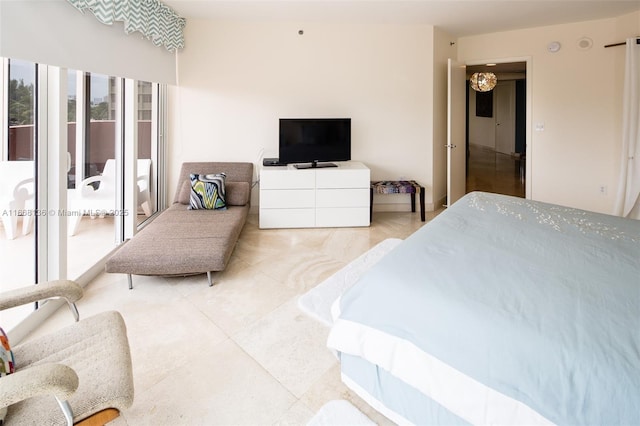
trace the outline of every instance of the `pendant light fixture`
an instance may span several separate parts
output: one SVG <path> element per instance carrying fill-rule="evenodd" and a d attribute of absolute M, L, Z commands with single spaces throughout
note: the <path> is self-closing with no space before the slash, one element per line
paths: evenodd
<path fill-rule="evenodd" d="M 475 73 L 471 76 L 470 81 L 471 86 L 475 91 L 482 92 L 487 92 L 492 90 L 496 86 L 497 82 L 497 78 L 495 74 L 490 72 L 478 72 L 480 73 Z"/>

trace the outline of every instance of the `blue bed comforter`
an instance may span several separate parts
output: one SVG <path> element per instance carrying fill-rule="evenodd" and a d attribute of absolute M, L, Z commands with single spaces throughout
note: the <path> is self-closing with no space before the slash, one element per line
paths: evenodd
<path fill-rule="evenodd" d="M 508 422 L 539 417 L 536 421 L 567 425 L 640 425 L 640 221 L 631 220 L 512 197 L 483 193 L 468 194 L 389 253 L 339 299 L 328 345 L 337 351 L 365 358 L 411 384 L 444 405 L 455 399 L 451 412 L 472 423 Z M 475 390 L 443 389 L 451 384 L 440 376 L 430 379 L 437 366 L 454 371 L 473 385 Z M 507 416 L 489 407 L 494 400 L 511 403 Z"/>

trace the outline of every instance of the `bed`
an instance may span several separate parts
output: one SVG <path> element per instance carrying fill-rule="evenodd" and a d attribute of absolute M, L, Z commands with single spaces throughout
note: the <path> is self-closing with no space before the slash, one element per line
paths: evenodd
<path fill-rule="evenodd" d="M 502 195 L 474 192 L 465 196 L 388 253 L 332 305 L 334 321 L 327 344 L 340 358 L 342 380 L 368 403 L 398 424 L 608 424 L 638 424 L 640 420 L 640 221 L 632 220 Z"/>

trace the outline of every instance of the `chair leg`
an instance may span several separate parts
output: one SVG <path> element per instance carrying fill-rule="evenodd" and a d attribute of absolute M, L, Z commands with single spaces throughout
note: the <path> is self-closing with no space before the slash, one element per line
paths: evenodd
<path fill-rule="evenodd" d="M 207 271 L 207 275 L 208 283 L 209 287 L 213 286 L 212 273 L 211 271 Z"/>
<path fill-rule="evenodd" d="M 80 212 L 73 212 L 73 213 L 78 215 L 73 216 L 69 216 L 68 223 L 68 236 L 72 236 L 76 235 L 81 221 L 83 216 L 82 214 L 77 214 Z"/>
<path fill-rule="evenodd" d="M 128 286 L 130 290 L 133 289 L 132 279 L 132 275 L 131 274 L 127 274 L 128 282 Z"/>
<path fill-rule="evenodd" d="M 22 228 L 23 226 L 22 233 L 24 235 L 28 235 L 32 230 L 34 225 L 33 216 L 29 215 L 22 217 Z"/>
<path fill-rule="evenodd" d="M 2 220 L 5 231 L 6 238 L 9 240 L 12 240 L 16 238 L 16 233 L 18 218 L 15 214 L 11 213 L 13 214 L 7 215 L 3 215 Z"/>
<path fill-rule="evenodd" d="M 73 315 L 76 322 L 78 322 L 80 318 L 79 312 L 75 303 L 68 301 L 67 302 L 69 307 Z"/>
<path fill-rule="evenodd" d="M 146 200 L 140 204 L 146 217 L 150 217 L 152 213 L 151 211 L 150 202 L 147 200 Z"/>
<path fill-rule="evenodd" d="M 71 407 L 68 402 L 69 401 L 64 400 L 64 401 L 60 400 L 57 396 L 56 399 L 62 411 L 68 426 L 73 426 L 73 413 Z"/>

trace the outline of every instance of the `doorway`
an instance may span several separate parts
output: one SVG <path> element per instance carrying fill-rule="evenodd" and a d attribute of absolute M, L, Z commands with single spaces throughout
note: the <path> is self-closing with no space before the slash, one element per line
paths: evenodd
<path fill-rule="evenodd" d="M 491 92 L 476 92 L 467 84 L 466 149 L 466 192 L 481 191 L 510 195 L 525 198 L 526 191 L 526 62 L 513 62 L 509 63 L 467 66 L 467 80 L 474 72 L 492 72 L 497 75 L 498 83 Z"/>

